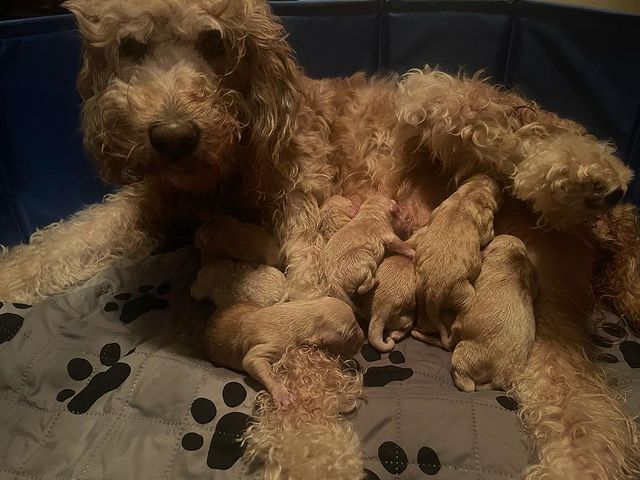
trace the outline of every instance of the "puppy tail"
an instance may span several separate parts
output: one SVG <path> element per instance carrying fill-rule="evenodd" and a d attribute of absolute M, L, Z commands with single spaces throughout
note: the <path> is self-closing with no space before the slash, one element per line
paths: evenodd
<path fill-rule="evenodd" d="M 371 346 L 380 352 L 388 352 L 394 349 L 395 343 L 390 337 L 384 338 L 384 331 L 385 323 L 379 315 L 373 315 L 369 324 L 368 333 L 369 342 Z"/>
<path fill-rule="evenodd" d="M 355 304 L 344 290 L 343 288 L 335 284 L 329 284 L 328 289 L 328 294 L 333 297 L 341 300 L 351 307 L 355 314 L 364 319 L 364 314 L 361 309 L 357 306 Z"/>

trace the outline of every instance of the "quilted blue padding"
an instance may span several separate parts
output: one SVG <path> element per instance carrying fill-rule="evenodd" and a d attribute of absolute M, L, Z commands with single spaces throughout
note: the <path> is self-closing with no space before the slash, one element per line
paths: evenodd
<path fill-rule="evenodd" d="M 531 0 L 283 0 L 271 2 L 286 26 L 300 62 L 311 77 L 342 76 L 361 70 L 368 72 L 402 71 L 428 63 L 452 72 L 462 68 L 469 73 L 483 68 L 495 81 L 511 86 L 541 103 L 545 107 L 585 124 L 595 135 L 615 141 L 621 155 L 637 172 L 640 168 L 640 16 L 553 5 Z M 79 40 L 71 15 L 0 22 L 0 243 L 11 245 L 25 240 L 35 228 L 67 216 L 85 204 L 99 200 L 106 191 L 82 152 L 78 121 L 79 99 L 75 91 L 75 78 L 79 65 Z M 640 204 L 640 182 L 636 182 L 627 198 Z"/>

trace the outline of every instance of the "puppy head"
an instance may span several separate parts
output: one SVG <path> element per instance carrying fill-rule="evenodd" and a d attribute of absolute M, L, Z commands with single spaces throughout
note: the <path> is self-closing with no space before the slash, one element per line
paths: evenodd
<path fill-rule="evenodd" d="M 513 189 L 516 197 L 530 203 L 535 211 L 539 213 L 542 221 L 552 227 L 563 229 L 593 221 L 620 201 L 626 192 L 633 175 L 631 170 L 615 156 L 612 146 L 602 143 L 596 143 L 591 136 L 580 137 L 559 135 L 553 139 L 540 143 L 540 148 L 526 160 L 518 165 L 513 178 Z"/>
<path fill-rule="evenodd" d="M 86 147 L 97 161 L 101 175 L 109 182 L 126 183 L 148 177 L 159 179 L 158 183 L 191 190 L 210 190 L 234 169 L 234 149 L 241 142 L 251 148 L 254 157 L 277 151 L 282 141 L 290 134 L 292 110 L 297 104 L 297 72 L 282 30 L 263 0 L 150 0 L 142 2 L 123 0 L 69 0 L 65 5 L 75 14 L 84 43 L 84 63 L 76 84 L 84 101 L 82 115 Z"/>
<path fill-rule="evenodd" d="M 367 216 L 371 216 L 378 217 L 383 216 L 391 222 L 394 217 L 399 213 L 399 209 L 398 205 L 394 200 L 383 194 L 376 192 L 367 198 L 362 204 L 358 213 Z"/>
<path fill-rule="evenodd" d="M 364 342 L 364 333 L 360 327 L 351 308 L 345 303 L 340 300 L 335 298 L 327 297 L 317 306 L 325 311 L 325 314 L 320 316 L 320 319 L 315 322 L 314 329 L 315 330 L 310 343 L 317 345 L 333 353 L 338 354 L 346 358 L 353 357 L 361 348 Z"/>
<path fill-rule="evenodd" d="M 340 213 L 352 218 L 357 214 L 358 209 L 350 199 L 345 197 L 341 195 L 334 195 L 326 200 L 322 206 L 322 208 L 325 212 L 336 213 L 334 212 Z"/>

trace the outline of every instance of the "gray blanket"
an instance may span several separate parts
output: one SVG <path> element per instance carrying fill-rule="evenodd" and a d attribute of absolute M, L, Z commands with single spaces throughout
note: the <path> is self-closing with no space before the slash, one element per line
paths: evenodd
<path fill-rule="evenodd" d="M 212 307 L 192 301 L 188 291 L 198 269 L 197 254 L 189 247 L 131 264 L 122 264 L 102 274 L 74 292 L 50 298 L 34 306 L 0 303 L 0 479 L 251 479 L 238 441 L 249 420 L 252 402 L 260 386 L 242 374 L 213 366 L 204 359 L 196 338 Z M 367 479 L 500 479 L 517 478 L 528 460 L 528 448 L 516 415 L 517 404 L 502 392 L 486 391 L 469 394 L 457 391 L 450 378 L 450 353 L 410 340 L 405 340 L 392 353 L 381 355 L 366 345 L 357 359 L 364 372 L 366 398 L 353 420 L 362 441 Z M 617 386 L 628 394 L 628 410 L 635 415 L 640 407 L 640 342 L 614 317 L 604 314 L 596 316 L 593 338 L 603 350 L 602 365 L 612 368 Z"/>

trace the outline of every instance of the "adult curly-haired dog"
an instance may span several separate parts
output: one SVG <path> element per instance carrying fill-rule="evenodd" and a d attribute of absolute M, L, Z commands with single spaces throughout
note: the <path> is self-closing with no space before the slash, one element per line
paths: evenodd
<path fill-rule="evenodd" d="M 391 198 L 411 198 L 414 219 L 423 219 L 456 189 L 457 181 L 476 173 L 487 173 L 509 189 L 495 220 L 495 231 L 521 237 L 537 270 L 540 290 L 534 306 L 537 330 L 530 358 L 515 386 L 523 418 L 539 459 L 525 472 L 529 480 L 545 478 L 635 478 L 640 468 L 637 428 L 590 359 L 584 320 L 593 306 L 592 286 L 630 275 L 633 281 L 615 282 L 625 289 L 636 288 L 638 273 L 623 254 L 640 250 L 640 239 L 635 228 L 609 238 L 625 239 L 626 249 L 607 252 L 616 271 L 598 268 L 609 277 L 593 279 L 593 262 L 599 258 L 598 240 L 584 233 L 598 214 L 605 213 L 627 189 L 631 174 L 608 145 L 587 134 L 581 126 L 540 109 L 534 103 L 479 79 L 450 76 L 427 68 L 412 71 L 403 77 L 367 78 L 361 73 L 347 79 L 312 79 L 304 75 L 293 58 L 282 27 L 263 0 L 70 0 L 67 4 L 76 16 L 83 40 L 84 61 L 77 83 L 83 99 L 82 122 L 87 146 L 103 178 L 122 187 L 105 201 L 34 234 L 29 244 L 10 249 L 0 258 L 0 299 L 30 303 L 77 285 L 120 259 L 146 256 L 162 241 L 170 221 L 182 217 L 202 219 L 226 206 L 242 209 L 269 228 L 280 242 L 282 263 L 294 298 L 321 296 L 320 256 L 325 242 L 318 230 L 320 206 L 334 193 L 350 197 L 363 190 L 379 190 Z M 640 322 L 640 297 L 602 286 L 602 291 L 614 291 L 611 303 L 632 322 Z M 618 224 L 633 225 L 604 215 L 614 231 Z M 633 211 L 618 212 L 634 220 Z"/>

